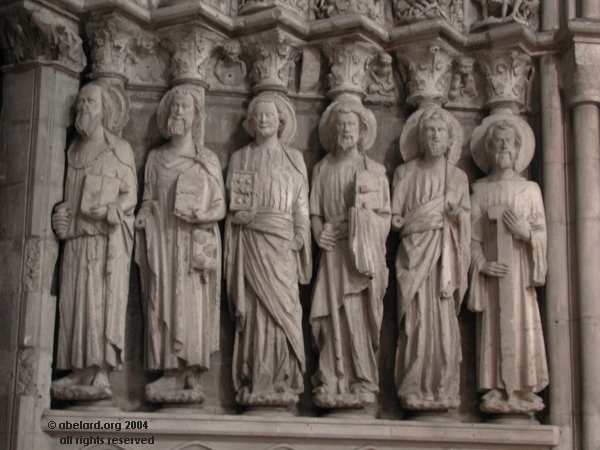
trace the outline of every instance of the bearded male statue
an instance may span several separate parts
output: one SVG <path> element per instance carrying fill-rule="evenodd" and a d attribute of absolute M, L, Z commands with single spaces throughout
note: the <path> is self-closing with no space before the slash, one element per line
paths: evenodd
<path fill-rule="evenodd" d="M 53 397 L 68 400 L 93 401 L 112 397 L 109 381 L 109 372 L 121 369 L 124 361 L 125 321 L 129 284 L 130 259 L 133 247 L 134 210 L 137 199 L 137 178 L 131 146 L 117 135 L 127 122 L 129 103 L 122 89 L 115 86 L 107 87 L 99 82 L 91 82 L 80 90 L 76 103 L 77 116 L 75 124 L 78 135 L 67 151 L 67 167 L 64 202 L 56 206 L 52 219 L 52 225 L 58 237 L 65 242 L 60 271 L 58 346 L 56 364 L 57 370 L 72 370 L 69 375 L 52 383 Z"/>
<path fill-rule="evenodd" d="M 467 279 L 470 257 L 470 211 L 469 188 L 466 174 L 455 166 L 462 144 L 462 128 L 453 115 L 439 107 L 416 111 L 420 116 L 417 127 L 414 120 L 406 123 L 401 140 L 401 151 L 406 163 L 398 167 L 394 176 L 392 203 L 392 227 L 400 232 L 401 241 L 396 258 L 396 271 L 398 287 L 399 340 L 396 365 L 396 383 L 402 407 L 409 410 L 442 412 L 459 406 L 459 366 L 462 356 L 457 316 L 467 287 Z M 416 136 L 406 139 L 411 133 Z"/>
<path fill-rule="evenodd" d="M 197 406 L 205 400 L 199 378 L 201 373 L 208 370 L 210 355 L 219 349 L 219 330 L 221 279 L 221 240 L 217 222 L 225 217 L 226 211 L 224 186 L 220 164 L 216 155 L 202 145 L 204 92 L 192 85 L 180 85 L 169 91 L 160 102 L 157 113 L 157 123 L 162 134 L 171 140 L 163 146 L 150 152 L 146 165 L 143 200 L 135 222 L 138 233 L 136 245 L 136 261 L 141 269 L 146 329 L 145 365 L 149 371 L 162 371 L 162 377 L 146 386 L 146 399 L 158 403 Z"/>
<path fill-rule="evenodd" d="M 373 144 L 376 136 L 376 123 L 374 115 L 356 100 L 342 100 L 334 103 L 323 115 L 319 129 L 322 143 L 330 153 L 314 167 L 310 203 L 312 228 L 317 244 L 321 248 L 317 278 L 313 293 L 310 320 L 315 344 L 319 352 L 319 367 L 313 378 L 315 404 L 323 408 L 359 408 L 375 402 L 375 395 L 379 390 L 378 368 L 376 356 L 383 313 L 383 296 L 387 287 L 388 275 L 385 258 L 385 242 L 390 229 L 391 216 L 389 186 L 384 166 L 368 158 L 365 154 Z"/>
<path fill-rule="evenodd" d="M 312 270 L 311 241 L 308 202 L 308 178 L 302 153 L 288 146 L 297 132 L 294 107 L 284 95 L 264 93 L 250 101 L 244 126 L 255 141 L 234 153 L 230 159 L 226 185 L 229 194 L 230 208 L 225 227 L 225 274 L 228 298 L 236 327 L 233 360 L 233 381 L 238 403 L 250 407 L 248 413 L 254 413 L 265 408 L 281 408 L 296 404 L 300 393 L 304 390 L 305 355 L 302 328 L 302 308 L 300 303 L 298 283 L 309 284 Z"/>
<path fill-rule="evenodd" d="M 471 143 L 474 160 L 488 176 L 472 184 L 472 256 L 471 279 L 468 303 L 469 309 L 477 314 L 477 372 L 478 390 L 484 393 L 480 407 L 484 412 L 500 414 L 524 414 L 543 410 L 543 400 L 536 394 L 548 385 L 549 378 L 543 334 L 535 287 L 544 285 L 547 268 L 546 256 L 547 240 L 544 207 L 539 186 L 521 176 L 533 157 L 535 142 L 532 130 L 526 122 L 510 113 L 490 115 L 474 132 Z"/>

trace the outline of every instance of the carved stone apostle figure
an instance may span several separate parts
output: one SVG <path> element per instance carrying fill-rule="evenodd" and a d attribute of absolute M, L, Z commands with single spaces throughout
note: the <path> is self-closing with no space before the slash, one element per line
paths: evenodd
<path fill-rule="evenodd" d="M 107 87 L 99 82 L 92 82 L 82 88 L 76 100 L 77 115 L 75 125 L 79 135 L 67 150 L 67 167 L 64 202 L 56 206 L 52 221 L 57 236 L 65 242 L 60 271 L 58 346 L 56 364 L 57 370 L 72 370 L 69 375 L 52 383 L 52 393 L 55 398 L 70 400 L 100 400 L 112 397 L 108 376 L 110 371 L 120 369 L 124 361 L 125 320 L 129 286 L 130 261 L 133 243 L 134 210 L 137 198 L 137 181 L 132 148 L 127 142 L 116 135 L 127 122 L 129 102 L 122 89 L 115 86 Z"/>
<path fill-rule="evenodd" d="M 225 265 L 228 297 L 236 326 L 233 362 L 233 379 L 238 401 L 241 405 L 281 407 L 297 403 L 299 393 L 303 392 L 303 374 L 305 370 L 305 356 L 301 321 L 302 317 L 298 283 L 308 284 L 312 273 L 311 239 L 308 205 L 308 183 L 306 169 L 302 154 L 287 145 L 297 133 L 294 106 L 282 95 L 264 92 L 250 102 L 244 127 L 256 141 L 234 153 L 230 159 L 226 184 L 230 201 L 230 211 L 226 220 Z"/>
<path fill-rule="evenodd" d="M 543 400 L 535 394 L 548 385 L 549 380 L 543 334 L 535 288 L 544 284 L 547 269 L 546 254 L 546 226 L 543 202 L 539 186 L 519 175 L 530 163 L 534 150 L 534 134 L 525 121 L 509 113 L 489 116 L 475 132 L 471 141 L 475 162 L 489 175 L 472 184 L 472 255 L 471 278 L 468 308 L 478 315 L 478 359 L 478 391 L 487 392 L 482 399 L 481 408 L 484 412 L 518 414 L 540 411 L 544 408 Z"/>
<path fill-rule="evenodd" d="M 399 340 L 396 365 L 396 383 L 402 407 L 409 410 L 442 411 L 459 406 L 459 365 L 462 357 L 457 316 L 467 287 L 467 279 L 470 257 L 470 208 L 468 180 L 465 173 L 454 166 L 459 157 L 462 141 L 462 129 L 457 120 L 448 112 L 439 108 L 429 108 L 415 112 L 420 115 L 406 122 L 401 139 L 401 151 L 406 163 L 396 169 L 393 184 L 392 209 L 392 227 L 400 232 L 401 241 L 396 258 L 396 270 L 398 285 Z"/>
<path fill-rule="evenodd" d="M 146 386 L 146 396 L 148 400 L 159 403 L 200 404 L 204 398 L 199 379 L 201 373 L 208 370 L 210 354 L 219 349 L 219 321 L 221 282 L 221 240 L 217 222 L 226 215 L 225 193 L 220 163 L 215 154 L 202 145 L 203 91 L 191 85 L 180 85 L 169 91 L 160 102 L 157 113 L 157 123 L 162 134 L 171 139 L 168 143 L 150 152 L 146 166 L 143 200 L 135 222 L 138 233 L 136 245 L 136 259 L 141 271 L 144 302 L 146 340 L 145 363 L 148 370 L 163 372 L 162 377 Z"/>
<path fill-rule="evenodd" d="M 315 166 L 311 185 L 310 208 L 313 234 L 321 250 L 317 278 L 313 293 L 310 321 L 315 343 L 319 353 L 319 367 L 313 378 L 315 405 L 325 408 L 357 408 L 374 402 L 379 388 L 377 359 L 375 353 L 378 347 L 383 310 L 383 296 L 387 287 L 388 275 L 385 258 L 385 242 L 390 229 L 391 214 L 389 188 L 384 166 L 370 159 L 364 154 L 373 144 L 376 134 L 376 123 L 374 115 L 356 100 L 343 100 L 334 103 L 324 114 L 319 127 L 321 142 L 330 153 Z"/>

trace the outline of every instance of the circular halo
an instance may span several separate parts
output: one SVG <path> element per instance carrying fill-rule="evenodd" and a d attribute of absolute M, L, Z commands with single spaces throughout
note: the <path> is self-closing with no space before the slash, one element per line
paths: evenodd
<path fill-rule="evenodd" d="M 485 136 L 490 126 L 502 121 L 510 121 L 519 131 L 521 136 L 522 144 L 515 163 L 515 171 L 519 173 L 523 172 L 529 165 L 533 157 L 535 149 L 535 139 L 533 131 L 527 122 L 520 117 L 515 115 L 507 110 L 486 117 L 479 126 L 474 129 L 470 142 L 471 153 L 475 162 L 480 169 L 487 174 L 491 169 L 487 157 L 485 149 Z"/>
<path fill-rule="evenodd" d="M 330 131 L 328 125 L 328 120 L 332 113 L 341 109 L 349 110 L 358 115 L 365 128 L 361 134 L 359 142 L 359 150 L 366 153 L 373 145 L 375 141 L 377 132 L 377 123 L 373 112 L 363 106 L 358 100 L 350 99 L 342 99 L 334 102 L 328 106 L 321 118 L 319 125 L 319 138 L 325 150 L 329 153 L 330 149 Z"/>
<path fill-rule="evenodd" d="M 130 101 L 123 88 L 117 85 L 110 85 L 107 89 L 112 105 L 110 117 L 108 118 L 107 125 L 110 131 L 118 136 L 129 121 Z"/>
<path fill-rule="evenodd" d="M 400 152 L 405 163 L 420 156 L 421 154 L 418 132 L 418 125 L 423 114 L 433 114 L 433 112 L 438 111 L 446 117 L 452 128 L 454 139 L 447 156 L 449 162 L 454 165 L 458 162 L 461 154 L 464 137 L 463 129 L 461 125 L 452 113 L 438 106 L 421 108 L 413 113 L 406 122 L 401 133 L 399 141 Z"/>
<path fill-rule="evenodd" d="M 298 133 L 298 130 L 294 106 L 286 96 L 281 94 L 276 93 L 272 92 L 265 92 L 258 95 L 250 102 L 250 104 L 259 99 L 267 99 L 275 103 L 279 113 L 284 115 L 284 124 L 279 133 L 279 140 L 287 145 L 291 144 L 295 139 Z M 248 112 L 243 124 L 244 128 L 252 138 L 256 138 L 255 131 L 251 125 L 249 119 Z"/>

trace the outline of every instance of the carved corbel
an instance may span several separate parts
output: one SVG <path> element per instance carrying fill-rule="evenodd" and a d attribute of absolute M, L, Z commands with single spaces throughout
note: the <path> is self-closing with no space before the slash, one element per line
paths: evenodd
<path fill-rule="evenodd" d="M 419 106 L 424 102 L 442 105 L 446 103 L 452 75 L 452 68 L 454 55 L 451 51 L 439 45 L 429 45 L 424 48 L 418 45 L 413 49 L 406 49 L 397 53 L 400 72 L 407 91 L 407 104 L 414 106 Z"/>
<path fill-rule="evenodd" d="M 155 46 L 155 40 L 151 33 L 144 30 L 137 24 L 117 13 L 94 14 L 86 26 L 86 30 L 92 45 L 91 53 L 93 78 L 106 77 L 117 78 L 124 82 L 128 79 L 127 74 L 128 66 L 134 65 L 139 61 L 140 53 L 150 50 Z"/>
<path fill-rule="evenodd" d="M 366 91 L 370 81 L 369 72 L 375 62 L 377 56 L 382 50 L 374 44 L 368 41 L 360 39 L 350 39 L 346 38 L 327 42 L 322 45 L 323 50 L 328 59 L 331 70 L 328 76 L 329 86 L 328 96 L 333 99 L 337 97 L 341 94 L 350 94 L 361 100 L 366 96 Z"/>
<path fill-rule="evenodd" d="M 0 47 L 5 57 L 4 63 L 11 65 L 19 65 L 27 63 L 39 63 L 56 65 L 71 73 L 78 75 L 86 65 L 86 59 L 82 47 L 82 40 L 79 35 L 77 24 L 44 8 L 38 7 L 24 6 L 3 12 L 0 16 Z"/>
<path fill-rule="evenodd" d="M 467 31 L 464 20 L 464 4 L 463 0 L 423 0 L 419 1 L 403 0 L 393 0 L 393 4 L 394 16 L 397 23 L 403 25 L 428 20 L 436 20 L 440 19 L 445 21 L 459 31 L 463 32 Z"/>
<path fill-rule="evenodd" d="M 172 85 L 187 83 L 199 85 L 204 88 L 208 88 L 209 84 L 210 71 L 214 69 L 212 62 L 212 58 L 216 46 L 225 38 L 220 34 L 199 24 L 195 24 L 188 28 L 183 30 L 172 31 L 167 29 L 162 31 L 163 38 L 162 43 L 171 53 L 171 65 Z"/>
<path fill-rule="evenodd" d="M 250 80 L 253 85 L 252 92 L 257 93 L 268 90 L 286 93 L 294 80 L 295 62 L 299 56 L 299 52 L 304 43 L 293 36 L 280 30 L 273 30 L 242 39 L 241 43 L 245 54 L 251 62 Z"/>
<path fill-rule="evenodd" d="M 490 109 L 495 109 L 501 107 L 507 107 L 517 111 L 529 108 L 531 87 L 534 71 L 530 56 L 520 51 L 513 50 L 505 53 L 490 52 L 486 51 L 480 54 L 477 59 L 478 65 L 485 77 L 486 107 Z"/>
<path fill-rule="evenodd" d="M 318 19 L 327 18 L 350 14 L 359 14 L 368 18 L 382 25 L 385 19 L 384 4 L 383 0 L 317 0 L 314 7 L 315 13 Z"/>

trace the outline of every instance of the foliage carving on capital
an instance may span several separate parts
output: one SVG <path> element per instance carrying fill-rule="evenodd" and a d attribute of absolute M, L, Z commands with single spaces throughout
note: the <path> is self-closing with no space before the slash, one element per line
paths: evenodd
<path fill-rule="evenodd" d="M 45 9 L 35 8 L 29 9 L 20 7 L 0 15 L 0 47 L 6 56 L 5 64 L 20 64 L 32 61 L 56 62 L 77 73 L 81 72 L 87 63 L 82 47 L 82 40 L 79 35 L 76 25 L 61 17 Z"/>
<path fill-rule="evenodd" d="M 534 74 L 534 70 L 530 56 L 524 53 L 516 51 L 511 51 L 504 53 L 486 52 L 480 54 L 477 61 L 479 67 L 485 77 L 486 107 L 493 108 L 498 105 L 509 103 L 515 105 L 520 109 L 525 109 L 529 107 L 531 86 Z"/>
<path fill-rule="evenodd" d="M 314 8 L 317 19 L 328 18 L 348 14 L 359 14 L 379 23 L 383 23 L 385 16 L 383 0 L 316 0 Z"/>
<path fill-rule="evenodd" d="M 125 76 L 128 65 L 138 63 L 141 53 L 153 52 L 156 46 L 156 41 L 151 33 L 144 30 L 137 24 L 116 13 L 111 13 L 106 15 L 94 14 L 86 26 L 86 30 L 92 45 L 91 55 L 92 59 L 92 71 L 95 76 L 102 75 L 114 75 Z"/>
<path fill-rule="evenodd" d="M 300 55 L 299 51 L 303 43 L 298 39 L 277 29 L 275 32 L 269 32 L 247 38 L 242 41 L 244 52 L 251 61 L 252 68 L 249 75 L 252 83 L 254 92 L 260 92 L 266 90 L 275 90 L 286 92 L 294 80 L 295 72 L 295 63 Z"/>
<path fill-rule="evenodd" d="M 441 47 L 436 45 L 431 45 L 425 51 L 419 50 L 412 52 L 398 52 L 398 58 L 400 62 L 399 67 L 402 78 L 406 86 L 408 95 L 407 103 L 413 105 L 418 105 L 425 99 L 446 102 L 452 76 L 453 55 L 448 51 Z"/>
<path fill-rule="evenodd" d="M 394 16 L 397 23 L 402 24 L 406 24 L 429 20 L 442 19 L 446 21 L 456 29 L 462 32 L 467 31 L 464 21 L 464 4 L 463 0 L 422 0 L 418 1 L 412 0 L 393 0 Z"/>

